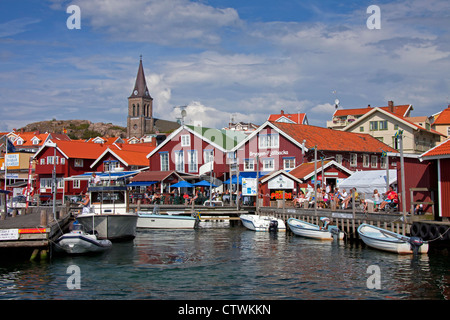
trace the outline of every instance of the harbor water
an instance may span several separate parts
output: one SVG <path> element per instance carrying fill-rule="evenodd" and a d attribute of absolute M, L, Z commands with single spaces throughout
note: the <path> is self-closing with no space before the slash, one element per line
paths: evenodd
<path fill-rule="evenodd" d="M 240 225 L 230 226 L 225 222 L 201 223 L 200 228 L 193 230 L 138 230 L 136 238 L 130 241 L 114 243 L 112 249 L 101 254 L 77 256 L 54 255 L 49 261 L 10 261 L 3 255 L 0 264 L 0 299 L 7 300 L 39 299 L 54 300 L 116 299 L 125 300 L 147 299 L 168 300 L 358 300 L 362 299 L 385 300 L 448 300 L 450 296 L 450 261 L 447 249 L 432 249 L 428 254 L 415 257 L 409 255 L 403 256 L 371 249 L 356 241 L 325 242 L 298 237 L 289 232 L 277 233 L 253 232 Z"/>

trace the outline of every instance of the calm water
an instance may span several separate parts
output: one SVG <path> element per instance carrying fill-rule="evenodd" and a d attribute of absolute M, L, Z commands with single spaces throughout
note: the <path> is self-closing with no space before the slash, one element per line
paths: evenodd
<path fill-rule="evenodd" d="M 241 226 L 230 227 L 211 223 L 196 230 L 176 231 L 172 230 L 158 231 L 151 230 L 139 231 L 134 241 L 115 243 L 110 251 L 94 256 L 55 256 L 48 262 L 22 262 L 6 263 L 2 257 L 0 264 L 0 299 L 126 299 L 228 300 L 333 299 L 434 299 L 442 300 L 450 298 L 450 262 L 447 250 L 433 250 L 429 254 L 414 258 L 410 256 L 400 256 L 371 249 L 359 243 L 333 243 L 310 240 L 286 233 L 273 234 L 252 232 Z M 380 268 L 381 289 L 368 289 L 367 280 L 373 273 L 366 273 L 371 264 Z M 78 266 L 80 273 L 80 289 L 68 289 L 67 280 L 73 274 L 67 268 L 73 265 Z"/>

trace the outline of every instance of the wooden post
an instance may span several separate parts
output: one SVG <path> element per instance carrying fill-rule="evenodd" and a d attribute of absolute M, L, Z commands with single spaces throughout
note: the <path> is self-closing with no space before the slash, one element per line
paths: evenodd
<path fill-rule="evenodd" d="M 47 225 L 47 211 L 45 210 L 41 210 L 40 215 L 40 224 L 42 227 L 46 227 Z"/>

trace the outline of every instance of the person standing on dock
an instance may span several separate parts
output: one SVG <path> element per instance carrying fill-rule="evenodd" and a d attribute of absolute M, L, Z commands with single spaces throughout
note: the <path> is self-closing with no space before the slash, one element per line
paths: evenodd
<path fill-rule="evenodd" d="M 86 193 L 83 198 L 81 202 L 78 202 L 82 205 L 83 205 L 82 213 L 89 213 L 90 211 L 90 198 L 88 194 L 89 193 Z"/>

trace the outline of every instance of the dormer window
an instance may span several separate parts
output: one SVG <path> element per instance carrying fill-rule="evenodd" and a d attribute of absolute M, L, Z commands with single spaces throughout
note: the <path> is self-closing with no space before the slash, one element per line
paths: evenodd
<path fill-rule="evenodd" d="M 37 137 L 33 137 L 31 140 L 33 145 L 38 145 L 40 141 Z"/>
<path fill-rule="evenodd" d="M 23 141 L 24 142 L 22 139 L 18 139 L 16 142 L 17 145 L 23 145 Z"/>

